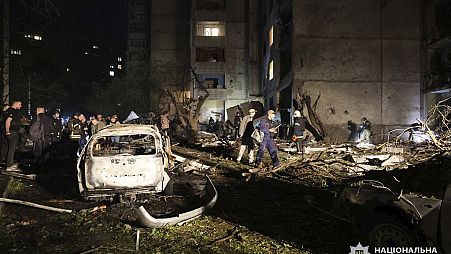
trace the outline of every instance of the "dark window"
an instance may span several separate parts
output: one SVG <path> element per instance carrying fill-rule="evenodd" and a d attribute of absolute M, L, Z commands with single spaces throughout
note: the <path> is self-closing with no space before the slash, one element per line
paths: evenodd
<path fill-rule="evenodd" d="M 224 53 L 224 49 L 222 48 L 196 48 L 196 61 L 199 62 L 225 62 Z"/>
<path fill-rule="evenodd" d="M 197 0 L 196 3 L 196 9 L 199 10 L 225 10 L 225 1 L 223 0 Z"/>
<path fill-rule="evenodd" d="M 131 25 L 130 28 L 130 32 L 133 33 L 145 33 L 146 31 L 146 26 L 144 25 Z"/>
<path fill-rule="evenodd" d="M 130 59 L 134 60 L 138 60 L 139 58 L 139 54 L 137 53 L 130 53 Z"/>
<path fill-rule="evenodd" d="M 144 6 L 144 0 L 132 0 L 132 5 L 135 6 Z"/>
<path fill-rule="evenodd" d="M 141 48 L 147 47 L 146 46 L 146 40 L 139 39 L 137 40 L 133 39 L 131 40 L 130 41 L 130 47 Z"/>
<path fill-rule="evenodd" d="M 130 14 L 131 20 L 142 21 L 146 19 L 146 14 L 143 12 L 133 12 Z"/>

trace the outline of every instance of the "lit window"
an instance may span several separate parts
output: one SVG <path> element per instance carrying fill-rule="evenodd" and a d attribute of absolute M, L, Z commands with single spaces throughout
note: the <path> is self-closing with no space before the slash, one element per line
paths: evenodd
<path fill-rule="evenodd" d="M 83 53 L 86 55 L 88 55 L 88 52 Z"/>
<path fill-rule="evenodd" d="M 93 49 L 97 49 L 100 48 L 96 45 L 93 45 L 92 47 Z"/>
<path fill-rule="evenodd" d="M 110 69 L 114 69 L 114 65 L 110 65 Z"/>
<path fill-rule="evenodd" d="M 119 62 L 123 61 L 122 60 L 122 57 L 118 57 L 117 60 Z"/>
<path fill-rule="evenodd" d="M 269 31 L 269 46 L 271 47 L 273 43 L 273 27 L 272 25 Z"/>
<path fill-rule="evenodd" d="M 17 50 L 11 49 L 10 52 L 12 55 L 21 55 L 21 50 Z"/>
<path fill-rule="evenodd" d="M 70 68 L 66 68 L 66 71 L 69 72 L 70 70 Z"/>
<path fill-rule="evenodd" d="M 115 73 L 114 71 L 109 71 L 109 75 L 112 77 L 114 77 Z"/>
<path fill-rule="evenodd" d="M 215 21 L 199 21 L 201 22 L 197 22 L 197 36 L 215 36 L 213 37 L 221 36 L 225 36 L 225 22 Z"/>
<path fill-rule="evenodd" d="M 273 62 L 272 60 L 269 64 L 268 69 L 268 79 L 271 80 L 274 78 Z"/>
<path fill-rule="evenodd" d="M 117 69 L 121 70 L 122 69 L 122 65 L 117 65 Z"/>
<path fill-rule="evenodd" d="M 36 35 L 27 34 L 26 36 L 25 34 L 25 38 L 27 38 L 41 41 L 43 39 L 42 36 Z"/>

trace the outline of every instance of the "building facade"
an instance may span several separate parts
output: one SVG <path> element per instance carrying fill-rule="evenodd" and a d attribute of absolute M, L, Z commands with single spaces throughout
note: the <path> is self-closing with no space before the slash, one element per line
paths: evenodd
<path fill-rule="evenodd" d="M 206 121 L 212 116 L 226 121 L 226 110 L 231 107 L 261 97 L 261 85 L 259 73 L 261 56 L 258 35 L 260 31 L 258 22 L 259 1 L 255 0 L 153 0 L 147 1 L 129 0 L 129 40 L 127 70 L 128 76 L 139 77 L 143 72 L 139 73 L 141 66 L 149 70 L 150 84 L 160 90 L 169 89 L 174 92 L 183 90 L 192 98 L 196 98 L 202 93 L 195 80 L 196 77 L 203 86 L 207 88 L 210 94 L 203 106 L 200 121 Z M 157 105 L 161 95 L 156 92 L 151 95 L 152 104 Z M 155 110 L 164 110 L 165 105 L 160 104 Z M 140 28 L 137 32 L 133 32 L 135 26 Z M 143 17 L 136 21 L 135 17 Z"/>
<path fill-rule="evenodd" d="M 248 101 L 258 99 L 260 95 L 260 79 L 258 74 L 260 62 L 258 31 L 259 21 L 258 16 L 259 2 L 254 0 L 198 0 L 192 1 L 191 24 L 191 63 L 199 80 L 208 91 L 210 95 L 204 105 L 201 118 L 206 120 L 210 117 L 217 117 L 226 120 L 227 109 Z M 194 82 L 193 91 L 194 97 L 198 96 L 200 91 Z"/>
<path fill-rule="evenodd" d="M 348 121 L 359 123 L 362 117 L 366 117 L 375 125 L 376 134 L 384 134 L 389 129 L 408 126 L 421 116 L 423 102 L 422 85 L 421 34 L 422 30 L 421 1 L 415 0 L 353 0 L 349 1 L 333 0 L 305 0 L 301 1 L 287 0 L 269 0 L 263 2 L 264 23 L 263 30 L 265 45 L 263 53 L 264 59 L 263 71 L 265 104 L 269 107 L 279 107 L 282 111 L 292 109 L 298 93 L 311 95 L 313 103 L 319 97 L 316 106 L 316 111 L 331 134 L 346 137 L 346 125 Z"/>

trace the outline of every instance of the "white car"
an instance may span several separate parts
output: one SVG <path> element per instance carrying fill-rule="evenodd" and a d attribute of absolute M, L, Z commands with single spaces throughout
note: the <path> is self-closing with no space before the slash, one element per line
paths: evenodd
<path fill-rule="evenodd" d="M 123 124 L 110 126 L 99 131 L 91 137 L 80 154 L 77 163 L 77 170 L 79 191 L 82 197 L 86 200 L 97 200 L 107 198 L 111 198 L 117 195 L 128 196 L 140 193 L 147 193 L 162 192 L 166 187 L 170 179 L 166 171 L 169 167 L 169 159 L 170 149 L 169 138 L 161 135 L 157 127 L 152 125 L 138 125 Z"/>
<path fill-rule="evenodd" d="M 80 154 L 77 163 L 77 171 L 79 192 L 84 200 L 112 200 L 116 197 L 124 201 L 136 202 L 137 194 L 162 192 L 166 189 L 171 189 L 171 184 L 167 185 L 171 180 L 167 172 L 171 166 L 171 151 L 169 138 L 161 134 L 156 126 L 150 125 L 121 124 L 106 127 L 92 136 Z M 205 201 L 204 205 L 190 211 L 179 214 L 173 217 L 165 218 L 155 218 L 148 213 L 143 206 L 135 208 L 138 219 L 142 225 L 149 227 L 160 227 L 178 224 L 197 218 L 215 205 L 218 195 L 216 189 L 207 175 L 207 182 L 199 198 Z"/>

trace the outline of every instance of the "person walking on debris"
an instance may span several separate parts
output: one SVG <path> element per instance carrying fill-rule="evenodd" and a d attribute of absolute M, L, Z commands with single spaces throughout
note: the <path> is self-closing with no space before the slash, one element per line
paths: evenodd
<path fill-rule="evenodd" d="M 299 110 L 296 110 L 293 115 L 294 119 L 293 128 L 293 136 L 292 140 L 296 143 L 297 153 L 303 153 L 303 148 L 302 143 L 304 140 L 304 133 L 307 119 L 303 116 Z"/>
<path fill-rule="evenodd" d="M 41 130 L 41 133 L 31 133 L 35 130 L 34 126 L 30 127 L 30 135 L 37 136 L 36 134 L 40 135 L 40 139 L 34 140 L 33 145 L 33 154 L 35 157 L 35 162 L 39 170 L 39 168 L 41 163 L 45 162 L 48 158 L 48 154 L 51 143 L 51 134 L 54 133 L 54 127 L 52 118 L 51 118 L 45 114 L 45 108 L 41 106 L 36 109 L 37 119 L 39 126 L 38 131 Z"/>
<path fill-rule="evenodd" d="M 214 117 L 210 117 L 208 123 L 207 132 L 213 133 L 215 130 L 215 122 L 213 118 Z"/>
<path fill-rule="evenodd" d="M 18 164 L 14 164 L 14 157 L 19 139 L 20 119 L 20 111 L 22 104 L 20 101 L 14 101 L 9 108 L 6 113 L 6 118 L 4 123 L 5 125 L 5 134 L 7 142 L 7 146 L 2 149 L 2 154 L 5 154 L 6 158 L 6 171 L 19 171 Z"/>
<path fill-rule="evenodd" d="M 264 153 L 266 149 L 268 150 L 272 161 L 273 167 L 276 167 L 280 165 L 280 162 L 277 156 L 277 148 L 275 143 L 273 137 L 277 132 L 277 128 L 273 126 L 274 124 L 273 120 L 275 116 L 275 110 L 269 110 L 266 117 L 260 121 L 257 128 L 263 133 L 263 139 L 260 144 L 259 149 L 257 155 L 255 168 L 248 170 L 252 173 L 255 173 L 261 170 L 260 166 Z"/>
<path fill-rule="evenodd" d="M 249 115 L 245 116 L 241 122 L 239 128 L 239 137 L 241 140 L 241 144 L 237 160 L 237 162 L 240 162 L 243 155 L 247 147 L 248 150 L 249 162 L 251 165 L 254 161 L 254 142 L 252 137 L 251 136 L 254 130 L 253 123 L 253 119 L 255 115 L 256 111 L 256 110 L 251 108 L 248 112 L 249 112 Z"/>
<path fill-rule="evenodd" d="M 360 142 L 365 143 L 370 143 L 371 129 L 371 122 L 365 117 L 364 116 L 361 120 L 360 131 Z"/>

